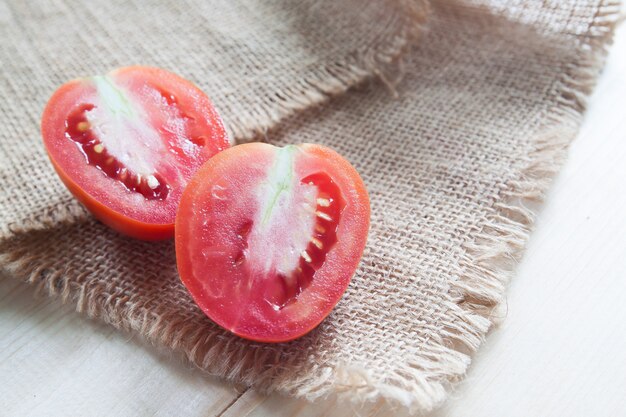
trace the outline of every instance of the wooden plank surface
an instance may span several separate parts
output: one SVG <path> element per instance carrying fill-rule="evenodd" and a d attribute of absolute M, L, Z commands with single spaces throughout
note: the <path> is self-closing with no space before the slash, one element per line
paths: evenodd
<path fill-rule="evenodd" d="M 554 184 L 540 215 L 526 254 L 509 289 L 506 321 L 487 339 L 466 379 L 456 390 L 452 399 L 430 417 L 457 416 L 557 416 L 626 415 L 626 274 L 626 28 L 622 27 L 599 85 L 594 94 L 582 131 L 571 148 L 569 160 Z M 374 404 L 362 406 L 324 401 L 311 404 L 278 396 L 265 397 L 252 391 L 242 392 L 224 382 L 201 374 L 181 360 L 101 324 L 82 317 L 53 301 L 33 298 L 32 290 L 5 277 L 0 282 L 0 416 L 55 416 L 78 415 L 101 416 L 171 415 L 214 416 L 377 416 L 402 414 Z"/>

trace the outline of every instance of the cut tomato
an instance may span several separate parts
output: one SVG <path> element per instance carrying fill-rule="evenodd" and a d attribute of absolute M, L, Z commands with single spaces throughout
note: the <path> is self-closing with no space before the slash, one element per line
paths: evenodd
<path fill-rule="evenodd" d="M 363 182 L 354 168 L 336 152 L 322 146 L 307 144 L 280 148 L 267 144 L 253 143 L 233 147 L 215 156 L 197 171 L 183 194 L 176 219 L 176 254 L 180 277 L 201 309 L 218 325 L 244 338 L 267 342 L 288 341 L 306 334 L 324 319 L 340 299 L 357 267 L 364 249 L 369 228 L 370 209 L 368 195 Z"/>
<path fill-rule="evenodd" d="M 190 82 L 162 69 L 135 66 L 118 69 L 106 75 L 73 80 L 59 88 L 49 100 L 42 117 L 42 133 L 44 144 L 54 167 L 65 185 L 99 220 L 122 233 L 141 239 L 152 240 L 173 237 L 176 210 L 184 188 L 197 169 L 213 155 L 231 145 L 220 118 L 206 95 Z"/>

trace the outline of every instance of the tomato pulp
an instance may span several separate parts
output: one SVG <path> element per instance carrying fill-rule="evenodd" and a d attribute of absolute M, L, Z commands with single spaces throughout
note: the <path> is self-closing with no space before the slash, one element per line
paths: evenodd
<path fill-rule="evenodd" d="M 295 339 L 310 331 L 326 317 L 340 299 L 357 267 L 366 243 L 370 212 L 369 199 L 364 183 L 354 168 L 336 152 L 318 145 L 305 144 L 280 148 L 268 144 L 252 143 L 233 147 L 215 156 L 198 170 L 183 194 L 176 218 L 176 251 L 178 268 L 181 279 L 200 308 L 218 325 L 244 338 L 266 342 L 280 342 Z"/>
<path fill-rule="evenodd" d="M 229 147 L 230 143 L 220 118 L 206 95 L 191 83 L 170 72 L 156 68 L 135 66 L 117 69 L 105 75 L 73 80 L 60 87 L 49 100 L 42 117 L 42 133 L 44 144 L 55 169 L 66 186 L 99 220 L 122 233 L 141 239 L 152 240 L 173 237 L 176 210 L 184 188 L 197 169 L 213 155 Z"/>

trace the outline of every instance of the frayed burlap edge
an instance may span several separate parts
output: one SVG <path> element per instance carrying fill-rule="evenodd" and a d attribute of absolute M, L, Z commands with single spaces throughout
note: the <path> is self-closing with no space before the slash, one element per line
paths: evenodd
<path fill-rule="evenodd" d="M 477 350 L 488 332 L 502 317 L 501 308 L 505 301 L 505 287 L 528 239 L 536 213 L 531 207 L 541 201 L 553 178 L 564 161 L 569 143 L 576 135 L 588 97 L 602 68 L 620 10 L 620 2 L 608 1 L 602 3 L 587 34 L 579 38 L 578 52 L 579 60 L 566 67 L 553 92 L 555 105 L 543 115 L 536 134 L 531 140 L 533 148 L 528 158 L 529 162 L 494 199 L 492 216 L 473 241 L 466 244 L 457 279 L 451 282 L 448 305 L 453 314 L 444 326 L 443 339 L 433 340 L 422 348 L 423 355 L 410 361 L 395 376 L 382 379 L 355 365 L 336 368 L 323 367 L 307 372 L 293 372 L 284 377 L 264 365 L 268 363 L 280 363 L 280 351 L 269 349 L 250 350 L 218 335 L 206 335 L 205 330 L 183 320 L 165 315 L 156 316 L 148 310 L 135 309 L 121 318 L 119 304 L 124 300 L 108 299 L 99 291 L 88 291 L 65 280 L 61 271 L 48 273 L 50 265 L 32 266 L 38 255 L 10 250 L 0 255 L 0 265 L 4 265 L 8 273 L 23 279 L 37 287 L 38 292 L 60 297 L 63 302 L 75 303 L 77 311 L 102 320 L 118 329 L 137 332 L 154 344 L 183 353 L 187 359 L 199 367 L 233 382 L 246 384 L 266 393 L 277 391 L 312 400 L 332 394 L 357 402 L 371 401 L 379 399 L 414 410 L 428 411 L 440 405 L 447 396 L 453 384 L 466 373 L 473 352 Z M 253 133 L 242 125 L 240 134 Z M 286 114 L 296 111 L 289 108 Z"/>
<path fill-rule="evenodd" d="M 335 381 L 350 400 L 375 399 L 379 396 L 413 410 L 429 411 L 439 406 L 447 397 L 454 383 L 463 377 L 471 361 L 471 354 L 479 348 L 489 330 L 504 318 L 505 289 L 523 252 L 534 222 L 537 208 L 566 158 L 569 144 L 576 137 L 589 96 L 603 67 L 613 37 L 615 26 L 620 19 L 621 1 L 602 1 L 587 33 L 578 38 L 577 53 L 579 60 L 564 67 L 561 78 L 554 85 L 552 96 L 555 104 L 541 116 L 536 134 L 530 140 L 532 148 L 528 156 L 528 163 L 506 185 L 494 199 L 492 213 L 486 225 L 471 242 L 465 244 L 458 279 L 451 283 L 448 305 L 452 314 L 448 323 L 443 323 L 445 340 L 432 340 L 428 346 L 423 346 L 424 355 L 404 368 L 402 374 L 393 379 L 380 380 L 363 369 L 350 369 L 341 381 L 338 376 Z"/>
<path fill-rule="evenodd" d="M 377 79 L 384 83 L 394 95 L 395 85 L 401 80 L 403 73 L 399 63 L 406 50 L 417 42 L 423 31 L 430 11 L 428 0 L 387 0 L 391 5 L 387 9 L 394 12 L 386 21 L 389 27 L 376 43 L 367 45 L 334 62 L 309 68 L 295 86 L 290 86 L 265 97 L 262 102 L 250 106 L 245 115 L 234 115 L 226 127 L 236 144 L 256 140 L 265 140 L 268 131 L 284 120 L 299 112 L 321 104 L 372 78 Z M 90 214 L 69 195 L 67 201 L 14 223 L 0 225 L 0 239 L 7 239 L 29 231 L 40 230 L 60 225 L 88 221 Z"/>
<path fill-rule="evenodd" d="M 360 403 L 382 399 L 391 407 L 399 405 L 414 411 L 428 412 L 441 405 L 457 381 L 464 376 L 471 362 L 471 355 L 479 348 L 488 332 L 504 318 L 505 294 L 506 287 L 522 255 L 536 216 L 536 209 L 542 201 L 554 177 L 559 171 L 566 158 L 569 145 L 576 136 L 586 107 L 587 97 L 591 92 L 603 67 L 616 25 L 620 17 L 620 1 L 601 2 L 587 33 L 577 39 L 577 60 L 564 68 L 552 91 L 554 105 L 546 110 L 539 119 L 535 135 L 530 139 L 531 147 L 527 163 L 506 185 L 494 199 L 492 212 L 486 224 L 473 240 L 464 245 L 464 254 L 459 263 L 458 278 L 452 282 L 447 305 L 452 314 L 443 326 L 443 339 L 432 338 L 428 344 L 420 346 L 423 355 L 408 362 L 395 375 L 382 380 L 364 368 L 350 364 L 332 371 L 326 370 L 325 383 L 332 383 L 338 398 Z M 323 390 L 319 376 L 289 390 L 311 400 L 318 397 L 316 390 L 301 389 L 313 381 Z M 272 389 L 260 388 L 264 393 Z"/>

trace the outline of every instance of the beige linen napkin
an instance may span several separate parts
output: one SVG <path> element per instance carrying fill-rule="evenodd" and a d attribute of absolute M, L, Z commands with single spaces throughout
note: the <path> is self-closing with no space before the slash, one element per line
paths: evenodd
<path fill-rule="evenodd" d="M 535 215 L 528 205 L 541 198 L 578 128 L 585 101 L 598 75 L 620 6 L 610 1 L 524 2 L 436 1 L 426 33 L 416 42 L 425 11 L 424 3 L 404 1 L 371 2 L 243 1 L 211 4 L 155 3 L 146 9 L 134 3 L 98 2 L 84 8 L 70 2 L 32 4 L 6 3 L 0 9 L 0 56 L 2 60 L 0 170 L 0 262 L 5 272 L 75 305 L 78 310 L 124 330 L 138 333 L 156 344 L 185 354 L 190 361 L 211 373 L 267 391 L 276 391 L 310 399 L 337 393 L 358 400 L 384 399 L 414 409 L 429 410 L 445 399 L 452 384 L 465 374 L 472 354 L 494 322 L 502 318 L 503 288 L 525 243 Z M 266 345 L 242 340 L 219 329 L 198 310 L 177 278 L 172 242 L 144 243 L 119 236 L 92 219 L 65 191 L 46 160 L 37 131 L 38 118 L 47 97 L 65 79 L 135 62 L 162 66 L 190 77 L 212 96 L 236 139 L 243 140 L 273 127 L 264 139 L 276 144 L 316 142 L 334 147 L 356 166 L 368 186 L 372 204 L 372 227 L 364 258 L 346 294 L 331 315 L 314 332 L 292 343 Z M 346 92 L 348 87 L 381 73 L 384 77 Z M 344 92 L 322 107 L 312 107 Z M 405 51 L 401 61 L 390 61 Z"/>

